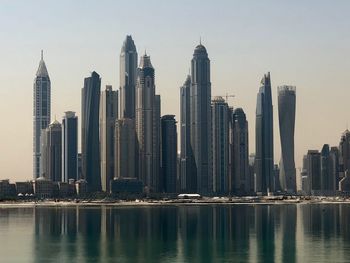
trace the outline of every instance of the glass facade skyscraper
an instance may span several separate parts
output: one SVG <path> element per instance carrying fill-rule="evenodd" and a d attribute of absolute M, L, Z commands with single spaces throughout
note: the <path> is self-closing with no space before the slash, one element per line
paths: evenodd
<path fill-rule="evenodd" d="M 82 150 L 82 176 L 87 182 L 89 191 L 94 192 L 101 191 L 100 162 L 99 126 L 99 113 L 101 80 L 99 75 L 94 71 L 91 76 L 84 79 L 84 86 L 82 90 L 82 122 L 81 126 L 82 130 L 81 146 Z"/>
<path fill-rule="evenodd" d="M 201 43 L 195 48 L 191 64 L 191 89 L 190 93 L 191 115 L 191 149 L 193 153 L 194 161 L 194 166 L 193 164 L 191 175 L 195 177 L 197 187 L 196 188 L 196 192 L 204 194 L 212 192 L 212 147 L 211 143 L 212 139 L 211 130 L 211 92 L 210 69 L 210 62 L 206 48 Z"/>
<path fill-rule="evenodd" d="M 295 87 L 291 86 L 279 86 L 278 89 L 278 104 L 279 124 L 281 147 L 280 174 L 279 178 L 281 189 L 290 193 L 296 193 L 296 175 L 294 155 L 294 136 L 295 122 L 296 100 L 296 91 Z"/>
<path fill-rule="evenodd" d="M 261 81 L 261 85 L 257 96 L 256 117 L 256 149 L 255 164 L 256 184 L 256 188 L 255 190 L 258 194 L 267 195 L 270 193 L 274 192 L 274 160 L 273 137 L 273 111 L 271 91 L 271 82 L 270 73 L 265 74 Z"/>
<path fill-rule="evenodd" d="M 43 59 L 43 51 L 41 51 L 41 58 L 34 82 L 33 87 L 33 179 L 40 177 L 40 173 L 41 143 L 41 131 L 47 128 L 51 121 L 50 114 L 51 116 L 51 84 L 49 75 L 47 70 L 46 65 Z"/>

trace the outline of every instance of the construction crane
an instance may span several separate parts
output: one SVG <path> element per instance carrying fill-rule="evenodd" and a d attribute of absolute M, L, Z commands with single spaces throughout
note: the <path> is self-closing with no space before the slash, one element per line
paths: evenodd
<path fill-rule="evenodd" d="M 217 95 L 216 96 L 224 97 L 226 102 L 228 103 L 228 99 L 230 98 L 234 98 L 235 96 L 236 95 L 225 93 L 227 94 L 223 96 Z"/>

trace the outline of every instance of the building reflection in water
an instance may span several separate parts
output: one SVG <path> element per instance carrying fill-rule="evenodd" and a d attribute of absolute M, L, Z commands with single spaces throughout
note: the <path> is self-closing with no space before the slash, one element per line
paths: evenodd
<path fill-rule="evenodd" d="M 45 262 L 50 259 L 66 262 L 107 262 L 116 260 L 122 262 L 302 262 L 308 262 L 323 258 L 334 262 L 350 258 L 350 205 L 292 205 L 234 205 L 192 206 L 112 207 L 113 206 L 54 208 L 34 208 L 35 224 L 35 239 L 33 243 L 35 262 Z"/>

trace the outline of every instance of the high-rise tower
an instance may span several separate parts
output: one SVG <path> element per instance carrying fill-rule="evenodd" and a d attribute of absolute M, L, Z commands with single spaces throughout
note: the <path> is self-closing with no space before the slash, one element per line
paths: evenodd
<path fill-rule="evenodd" d="M 292 193 L 296 193 L 296 175 L 294 155 L 294 138 L 295 120 L 296 98 L 296 91 L 295 87 L 291 86 L 279 86 L 278 89 L 278 103 L 279 125 L 281 145 L 280 175 L 280 180 L 281 189 L 288 192 Z"/>
<path fill-rule="evenodd" d="M 115 163 L 114 141 L 115 135 L 115 123 L 118 116 L 118 91 L 112 90 L 112 85 L 107 85 L 105 90 L 101 92 L 100 105 L 100 149 L 101 159 L 100 157 L 101 165 L 101 183 L 103 191 L 109 192 L 110 181 L 114 179 Z"/>
<path fill-rule="evenodd" d="M 143 183 L 147 190 L 152 191 L 158 191 L 159 175 L 159 143 L 154 140 L 159 140 L 160 136 L 159 126 L 160 118 L 160 97 L 155 94 L 155 78 L 154 69 L 151 63 L 150 57 L 145 54 L 141 59 L 138 71 L 136 90 L 136 113 L 135 124 L 137 140 L 136 139 L 138 158 L 138 172 L 138 177 Z"/>
<path fill-rule="evenodd" d="M 206 48 L 201 43 L 195 48 L 191 64 L 191 102 L 191 149 L 193 153 L 194 161 L 192 172 L 195 177 L 196 175 L 197 192 L 206 194 L 212 191 L 212 163 L 211 140 L 211 93 L 210 70 L 210 62 Z"/>
<path fill-rule="evenodd" d="M 196 183 L 196 174 L 192 174 L 191 166 L 193 159 L 193 157 L 190 142 L 191 137 L 190 136 L 191 127 L 190 116 L 191 111 L 190 106 L 191 75 L 188 75 L 184 83 L 180 88 L 180 189 L 178 189 L 182 192 L 196 192 L 197 188 Z"/>
<path fill-rule="evenodd" d="M 81 110 L 82 118 L 82 139 L 81 143 L 82 153 L 82 176 L 87 182 L 89 191 L 94 192 L 101 191 L 100 164 L 100 156 L 99 133 L 99 115 L 100 93 L 101 80 L 99 75 L 94 71 L 91 76 L 84 79 L 84 86 L 82 90 L 82 112 Z"/>
<path fill-rule="evenodd" d="M 43 51 L 41 51 L 41 58 L 34 82 L 33 87 L 33 102 L 34 100 L 33 109 L 33 179 L 40 177 L 40 153 L 41 145 L 40 147 L 41 139 L 41 130 L 47 128 L 50 122 L 51 106 L 51 84 L 48 72 L 45 63 L 43 59 Z"/>
<path fill-rule="evenodd" d="M 70 179 L 78 180 L 78 118 L 75 114 L 75 112 L 69 111 L 65 113 L 62 122 L 62 177 L 63 181 L 68 183 Z"/>
<path fill-rule="evenodd" d="M 129 34 L 125 40 L 122 47 L 120 55 L 120 90 L 119 94 L 120 98 L 120 102 L 119 119 L 124 118 L 135 119 L 135 92 L 136 88 L 137 68 L 137 60 L 138 60 L 136 47 L 132 38 Z"/>
<path fill-rule="evenodd" d="M 265 195 L 270 193 L 274 191 L 273 184 L 274 186 L 274 163 L 273 140 L 273 111 L 271 91 L 271 85 L 270 72 L 262 78 L 261 82 L 261 86 L 259 92 L 257 96 L 256 117 L 256 157 L 255 155 L 256 191 L 257 193 Z"/>
<path fill-rule="evenodd" d="M 229 190 L 229 179 L 228 175 L 229 161 L 229 112 L 229 108 L 227 102 L 221 97 L 215 97 L 212 102 L 212 129 L 213 163 L 213 189 L 211 189 L 214 193 L 221 194 L 227 194 Z"/>

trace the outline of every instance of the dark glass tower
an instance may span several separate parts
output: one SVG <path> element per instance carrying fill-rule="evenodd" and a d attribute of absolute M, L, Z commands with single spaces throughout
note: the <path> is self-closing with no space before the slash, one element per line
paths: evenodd
<path fill-rule="evenodd" d="M 99 115 L 100 93 L 101 80 L 99 75 L 94 71 L 91 76 L 84 79 L 84 86 L 82 90 L 82 141 L 81 145 L 82 149 L 82 176 L 88 183 L 88 188 L 90 192 L 101 191 L 100 164 L 100 156 L 99 133 Z"/>
<path fill-rule="evenodd" d="M 161 119 L 161 175 L 162 190 L 167 193 L 176 193 L 177 189 L 176 190 L 177 176 L 177 138 L 176 121 L 174 115 L 164 115 Z"/>
<path fill-rule="evenodd" d="M 256 157 L 255 155 L 256 191 L 257 193 L 265 195 L 270 193 L 274 191 L 273 187 L 274 183 L 274 163 L 273 140 L 273 111 L 271 91 L 271 84 L 270 73 L 269 73 L 263 77 L 257 98 L 256 117 Z"/>
<path fill-rule="evenodd" d="M 78 119 L 76 115 L 75 117 L 75 112 L 70 111 L 66 112 L 63 118 L 62 123 L 62 166 L 63 182 L 67 182 L 71 179 L 78 180 L 78 159 L 77 161 L 78 155 Z"/>
<path fill-rule="evenodd" d="M 120 57 L 120 106 L 119 117 L 120 119 L 124 118 L 135 119 L 135 92 L 136 88 L 137 68 L 137 60 L 138 60 L 136 47 L 132 38 L 129 34 L 125 40 L 122 47 Z"/>
<path fill-rule="evenodd" d="M 190 142 L 190 131 L 191 127 L 190 116 L 190 99 L 191 81 L 191 77 L 192 76 L 188 75 L 183 86 L 180 87 L 180 170 L 180 192 L 196 192 L 196 176 L 192 174 L 191 166 L 193 159 Z"/>
<path fill-rule="evenodd" d="M 211 93 L 210 70 L 210 60 L 209 60 L 206 48 L 200 43 L 195 49 L 191 63 L 191 102 L 191 149 L 193 153 L 194 163 L 191 175 L 196 177 L 197 192 L 205 194 L 212 191 L 212 163 L 211 140 Z"/>
<path fill-rule="evenodd" d="M 279 124 L 281 147 L 280 174 L 280 180 L 281 189 L 288 192 L 292 193 L 296 193 L 296 175 L 294 155 L 294 137 L 295 121 L 296 99 L 296 93 L 295 87 L 291 86 L 282 86 L 278 88 L 278 102 Z"/>
<path fill-rule="evenodd" d="M 33 153 L 33 179 L 40 177 L 40 160 L 41 152 L 40 154 L 41 144 L 41 131 L 47 128 L 50 123 L 51 105 L 51 84 L 48 72 L 45 63 L 43 59 L 43 51 L 41 51 L 41 58 L 34 82 L 33 89 Z"/>

